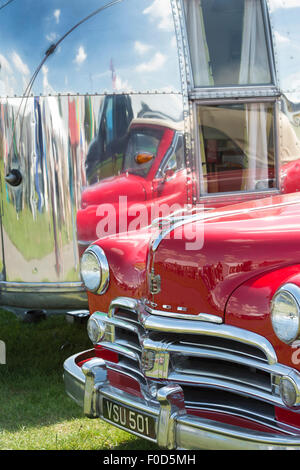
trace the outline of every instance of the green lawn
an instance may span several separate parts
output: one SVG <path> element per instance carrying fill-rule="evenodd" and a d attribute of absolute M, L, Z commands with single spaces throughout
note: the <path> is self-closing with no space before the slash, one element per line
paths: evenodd
<path fill-rule="evenodd" d="M 133 436 L 97 419 L 93 420 L 84 417 L 81 409 L 66 395 L 62 376 L 63 372 L 63 362 L 68 356 L 91 347 L 84 327 L 77 325 L 71 325 L 66 322 L 64 316 L 54 316 L 35 324 L 25 323 L 18 319 L 11 313 L 0 310 L 0 339 L 6 343 L 7 353 L 7 365 L 0 365 L 0 450 L 110 450 L 114 449 L 131 450 L 144 450 L 157 449 L 157 447 L 146 441 Z"/>

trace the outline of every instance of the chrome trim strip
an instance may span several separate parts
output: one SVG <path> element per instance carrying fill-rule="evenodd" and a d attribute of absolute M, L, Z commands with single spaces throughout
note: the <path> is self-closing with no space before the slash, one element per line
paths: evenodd
<path fill-rule="evenodd" d="M 185 160 L 187 172 L 186 182 L 187 196 L 187 204 L 190 205 L 195 204 L 196 200 L 196 194 L 195 186 L 197 186 L 197 176 L 195 172 L 196 153 L 194 143 L 194 117 L 192 111 L 191 102 L 188 96 L 192 81 L 192 77 L 190 73 L 191 68 L 189 62 L 189 48 L 186 36 L 185 25 L 183 18 L 184 14 L 180 0 L 171 0 L 172 9 L 176 35 L 177 39 L 177 48 L 178 52 L 181 81 L 183 110 L 184 126 Z"/>
<path fill-rule="evenodd" d="M 97 395 L 97 388 L 105 386 L 108 382 L 108 376 L 105 362 L 102 358 L 95 357 L 90 360 L 84 363 L 81 369 L 85 376 L 85 384 L 83 406 L 84 414 L 90 418 L 94 418 L 98 417 Z"/>
<path fill-rule="evenodd" d="M 230 339 L 239 342 L 253 346 L 261 350 L 267 357 L 269 364 L 273 364 L 277 363 L 277 358 L 275 350 L 269 341 L 263 337 L 255 333 L 241 329 L 237 327 L 222 324 L 217 326 L 207 323 L 196 322 L 188 320 L 176 320 L 151 316 L 149 316 L 143 319 L 143 325 L 145 329 L 168 333 L 193 334 L 206 335 Z"/>
<path fill-rule="evenodd" d="M 82 353 L 78 354 L 75 354 L 68 358 L 64 363 L 64 373 L 63 375 L 65 387 L 67 395 L 75 401 L 79 406 L 83 407 L 84 399 L 85 377 L 80 367 L 77 366 L 76 362 L 82 354 Z"/>
<path fill-rule="evenodd" d="M 145 382 L 145 378 L 140 370 L 136 369 L 134 369 L 125 364 L 119 363 L 108 363 L 107 361 L 106 365 L 107 369 L 109 369 L 114 372 L 118 372 L 134 380 L 144 380 Z"/>
<path fill-rule="evenodd" d="M 196 314 L 198 315 L 183 314 L 172 312 L 169 310 L 165 311 L 152 309 L 146 305 L 145 309 L 147 312 L 153 315 L 164 316 L 172 318 L 184 319 L 189 320 L 198 321 L 202 321 L 219 324 L 223 323 L 223 319 L 219 316 L 210 314 L 202 313 Z"/>
<path fill-rule="evenodd" d="M 217 202 L 220 198 L 224 199 L 225 196 L 234 196 L 242 198 L 243 196 L 243 203 L 248 201 L 250 202 L 256 200 L 252 197 L 254 193 L 257 197 L 257 199 L 265 197 L 269 197 L 274 196 L 281 194 L 279 188 L 269 188 L 262 191 L 247 191 L 229 192 L 209 193 L 205 193 L 200 196 L 199 201 L 201 202 L 202 200 L 208 203 L 212 203 Z M 205 211 L 210 210 L 216 210 L 213 208 L 208 209 L 204 208 Z M 245 199 L 245 196 L 248 196 L 248 199 Z"/>
<path fill-rule="evenodd" d="M 218 390 L 256 399 L 265 402 L 267 402 L 275 406 L 284 407 L 281 397 L 273 395 L 269 392 L 263 390 L 253 385 L 243 385 L 231 380 L 221 379 L 213 377 L 198 376 L 185 374 L 181 374 L 177 372 L 171 372 L 168 377 L 171 382 L 189 385 L 201 386 L 203 388 Z"/>
<path fill-rule="evenodd" d="M 168 344 L 165 350 L 170 353 L 188 356 L 193 356 L 199 358 L 204 358 L 217 359 L 222 361 L 226 361 L 243 365 L 255 368 L 277 376 L 282 376 L 287 375 L 291 372 L 291 368 L 278 363 L 277 362 L 272 364 L 263 361 L 252 357 L 245 357 L 243 354 L 226 352 L 227 351 L 220 352 L 220 349 L 213 350 L 203 346 L 199 345 L 199 347 L 186 346 L 179 344 L 180 345 Z M 155 342 L 153 342 L 152 349 L 155 349 Z"/>
<path fill-rule="evenodd" d="M 247 419 L 251 422 L 258 422 L 258 418 L 260 423 L 261 424 L 265 425 L 274 430 L 274 432 L 278 431 L 278 424 L 275 418 L 267 415 L 258 411 L 246 410 L 245 408 L 241 408 L 237 406 L 228 406 L 225 404 L 213 405 L 202 402 L 196 405 L 193 402 L 185 401 L 185 405 L 187 410 L 191 409 L 193 410 L 218 412 L 226 414 L 244 419 Z M 286 434 L 295 435 L 295 429 L 290 426 L 286 425 L 284 430 Z"/>
<path fill-rule="evenodd" d="M 226 103 L 234 98 L 239 101 L 246 102 L 253 99 L 259 100 L 260 102 L 264 101 L 268 101 L 272 98 L 280 96 L 280 92 L 278 88 L 274 86 L 269 86 L 240 86 L 232 87 L 212 87 L 194 88 L 192 92 L 190 92 L 189 97 L 192 100 L 201 100 L 201 105 L 203 100 L 207 100 L 208 103 L 212 100 L 218 100 L 218 102 Z"/>
<path fill-rule="evenodd" d="M 104 316 L 102 319 L 105 323 L 114 326 L 125 329 L 137 334 L 138 336 L 140 333 L 141 327 L 137 326 L 137 325 L 130 322 L 131 321 L 126 321 L 115 317 Z"/>
<path fill-rule="evenodd" d="M 277 61 L 275 57 L 274 43 L 273 36 L 273 31 L 270 18 L 269 9 L 267 4 L 268 0 L 262 1 L 262 11 L 263 15 L 264 27 L 266 33 L 266 37 L 268 53 L 270 68 L 271 73 L 272 83 L 279 87 L 278 79 L 277 78 L 276 67 Z"/>
<path fill-rule="evenodd" d="M 121 308 L 132 310 L 135 312 L 137 311 L 138 303 L 136 299 L 124 297 L 119 297 L 111 301 L 109 308 L 108 314 L 109 318 L 113 316 L 116 309 Z"/>
<path fill-rule="evenodd" d="M 67 292 L 74 291 L 85 291 L 85 288 L 82 282 L 78 281 L 72 282 L 27 282 L 16 282 L 0 281 L 0 288 L 2 291 L 9 292 L 17 291 L 28 292 L 36 291 L 43 292 L 52 292 L 58 290 L 63 290 Z"/>
<path fill-rule="evenodd" d="M 132 351 L 132 350 L 125 346 L 116 342 L 113 343 L 104 341 L 105 342 L 98 343 L 102 346 L 107 349 L 117 353 L 125 356 L 131 359 L 140 363 L 140 358 L 138 354 L 138 353 Z"/>
<path fill-rule="evenodd" d="M 159 389 L 157 393 L 157 399 L 160 405 L 160 410 L 157 435 L 157 441 L 161 447 L 172 448 L 176 448 L 176 416 L 185 415 L 186 413 L 184 401 L 184 395 L 180 386 L 171 384 Z"/>
<path fill-rule="evenodd" d="M 207 420 L 195 419 L 188 415 L 185 415 L 176 419 L 177 444 L 184 449 L 197 449 L 200 443 L 202 448 L 206 449 L 249 450 L 270 450 L 299 449 L 300 445 L 300 439 L 298 435 L 290 436 L 284 436 L 276 434 L 270 434 L 262 432 L 258 432 L 238 427 Z"/>
<path fill-rule="evenodd" d="M 203 221 L 203 222 L 210 221 L 222 217 L 228 217 L 234 215 L 241 214 L 239 215 L 245 214 L 256 211 L 265 210 L 270 208 L 274 209 L 288 205 L 298 204 L 296 200 L 288 203 L 287 202 L 276 204 L 270 204 L 265 206 L 259 207 L 255 207 L 244 209 L 238 209 L 230 211 L 224 211 L 216 212 L 212 214 L 208 212 L 183 217 L 179 222 L 177 218 L 173 224 L 172 222 L 172 218 L 170 218 L 170 226 L 167 230 L 162 230 L 157 237 L 153 242 L 151 248 L 153 252 L 155 252 L 164 238 L 177 228 L 188 223 Z M 273 193 L 275 191 L 270 191 Z"/>

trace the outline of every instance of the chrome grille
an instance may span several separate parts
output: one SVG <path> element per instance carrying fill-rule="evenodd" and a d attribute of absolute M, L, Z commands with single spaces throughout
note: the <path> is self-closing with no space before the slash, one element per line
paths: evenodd
<path fill-rule="evenodd" d="M 220 353 L 231 353 L 237 356 L 261 360 L 267 363 L 268 361 L 266 354 L 262 351 L 256 347 L 240 342 L 229 340 L 229 339 L 213 337 L 207 337 L 197 336 L 199 337 L 189 338 L 189 341 L 180 341 L 181 345 L 196 347 L 208 348 L 211 350 L 216 350 Z"/>
<path fill-rule="evenodd" d="M 287 367 L 279 364 L 272 346 L 265 338 L 254 333 L 224 324 L 214 325 L 201 321 L 161 318 L 157 315 L 149 314 L 142 303 L 132 299 L 120 298 L 113 302 L 106 318 L 107 325 L 113 329 L 112 341 L 105 341 L 102 345 L 117 352 L 122 363 L 135 374 L 143 378 L 143 391 L 147 390 L 147 384 L 178 383 L 184 391 L 186 407 L 193 409 L 206 409 L 233 412 L 242 416 L 260 413 L 268 418 L 273 413 L 274 405 L 283 406 L 276 385 L 281 376 L 287 374 Z"/>
<path fill-rule="evenodd" d="M 186 374 L 190 376 L 201 377 L 206 377 L 212 379 L 224 380 L 229 380 L 233 385 L 242 383 L 250 387 L 255 387 L 268 392 L 271 392 L 271 385 L 270 374 L 267 373 L 261 370 L 238 364 L 225 361 L 219 361 L 210 359 L 191 357 L 187 356 L 183 357 L 179 355 L 174 355 L 172 358 L 172 370 L 182 377 Z"/>

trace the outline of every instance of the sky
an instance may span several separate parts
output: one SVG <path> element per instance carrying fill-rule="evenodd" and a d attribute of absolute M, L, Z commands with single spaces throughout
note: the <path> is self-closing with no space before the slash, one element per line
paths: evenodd
<path fill-rule="evenodd" d="M 124 0 L 98 14 L 77 28 L 59 45 L 54 54 L 47 59 L 36 79 L 33 89 L 34 94 L 65 93 L 101 93 L 105 91 L 146 91 L 154 90 L 165 91 L 169 90 L 180 91 L 179 70 L 174 29 L 169 0 Z M 33 0 L 14 0 L 6 7 L 0 10 L 0 94 L 6 96 L 21 95 L 26 88 L 32 75 L 44 56 L 46 50 L 78 22 L 111 0 Z M 0 0 L 0 7 L 7 1 Z"/>
<path fill-rule="evenodd" d="M 300 101 L 300 13 L 300 0 L 269 0 L 271 19 L 275 40 L 275 50 L 279 73 L 279 83 L 281 88 L 288 94 L 291 101 Z"/>
<path fill-rule="evenodd" d="M 169 0 L 124 0 L 119 4 L 114 5 L 92 18 L 72 32 L 59 46 L 53 55 L 49 57 L 38 75 L 33 88 L 34 94 L 65 93 L 102 93 L 106 91 L 167 91 L 172 90 L 181 91 L 178 61 L 172 15 Z M 45 51 L 79 21 L 111 0 L 12 0 L 6 7 L 0 10 L 0 95 L 5 96 L 22 95 L 33 73 L 43 58 Z M 275 41 L 275 48 L 281 88 L 294 94 L 295 99 L 300 100 L 300 0 L 268 0 Z M 8 1 L 0 0 L 0 8 Z"/>

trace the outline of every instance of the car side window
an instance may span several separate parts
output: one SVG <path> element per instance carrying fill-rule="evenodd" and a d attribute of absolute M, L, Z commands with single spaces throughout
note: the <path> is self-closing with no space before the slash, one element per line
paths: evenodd
<path fill-rule="evenodd" d="M 183 137 L 180 133 L 180 135 L 178 135 L 175 147 L 172 152 L 162 170 L 163 175 L 164 174 L 168 171 L 172 171 L 176 172 L 184 167 L 184 152 Z"/>

